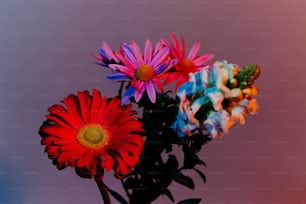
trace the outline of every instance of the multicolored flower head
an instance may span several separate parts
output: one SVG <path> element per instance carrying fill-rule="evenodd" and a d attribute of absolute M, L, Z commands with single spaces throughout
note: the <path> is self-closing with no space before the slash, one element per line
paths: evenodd
<path fill-rule="evenodd" d="M 112 169 L 115 171 L 115 175 L 119 178 L 131 171 L 134 166 L 138 163 L 140 154 L 144 146 L 144 141 L 140 134 L 143 130 L 141 122 L 137 120 L 134 116 L 136 112 L 131 110 L 131 105 L 120 106 L 120 98 L 110 98 L 102 97 L 99 91 L 93 89 L 93 95 L 91 96 L 88 91 L 80 92 L 76 95 L 72 94 L 62 100 L 65 106 L 58 104 L 51 106 L 46 120 L 40 128 L 39 132 L 42 138 L 41 143 L 46 146 L 46 151 L 49 157 L 58 168 L 62 169 L 68 166 L 75 167 L 76 172 L 81 176 L 90 178 L 102 173 L 104 169 L 108 171 Z"/>
<path fill-rule="evenodd" d="M 231 64 L 224 60 L 215 62 L 212 68 L 203 69 L 195 73 L 190 73 L 189 81 L 185 83 L 178 88 L 177 95 L 180 100 L 180 109 L 177 118 L 172 127 L 178 135 L 180 137 L 191 134 L 195 129 L 205 129 L 214 137 L 220 137 L 228 133 L 231 127 L 238 123 L 243 124 L 245 123 L 245 117 L 247 113 L 254 114 L 258 112 L 258 105 L 256 99 L 254 98 L 258 92 L 258 88 L 254 85 L 254 80 L 257 79 L 260 73 L 260 69 L 258 65 L 249 65 L 243 68 L 239 68 L 237 65 Z"/>
<path fill-rule="evenodd" d="M 110 64 L 108 65 L 114 72 L 107 77 L 110 79 L 116 81 L 126 81 L 131 82 L 122 99 L 122 104 L 125 104 L 133 95 L 137 103 L 140 100 L 145 90 L 147 94 L 152 103 L 155 103 L 156 97 L 157 87 L 161 91 L 163 91 L 163 88 L 159 80 L 160 75 L 168 70 L 176 63 L 177 59 L 170 59 L 170 48 L 166 46 L 162 46 L 160 42 L 153 49 L 151 40 L 147 40 L 145 44 L 144 54 L 143 56 L 138 46 L 134 41 L 129 44 L 123 43 L 121 47 L 122 53 L 116 53 L 116 57 L 119 59 L 122 64 Z"/>
<path fill-rule="evenodd" d="M 200 43 L 198 42 L 194 43 L 187 56 L 186 55 L 186 51 L 184 38 L 182 36 L 181 39 L 182 43 L 182 47 L 180 46 L 177 38 L 174 34 L 170 33 L 170 36 L 172 40 L 173 44 L 166 40 L 164 40 L 165 45 L 170 46 L 171 48 L 171 56 L 174 58 L 178 58 L 178 62 L 174 67 L 174 68 L 164 75 L 165 80 L 164 83 L 165 85 L 177 80 L 178 80 L 177 85 L 176 83 L 175 91 L 177 91 L 177 89 L 180 85 L 189 80 L 189 73 L 194 73 L 200 70 L 206 66 L 206 62 L 207 62 L 215 56 L 212 54 L 208 54 L 200 56 L 197 55 L 200 48 Z"/>

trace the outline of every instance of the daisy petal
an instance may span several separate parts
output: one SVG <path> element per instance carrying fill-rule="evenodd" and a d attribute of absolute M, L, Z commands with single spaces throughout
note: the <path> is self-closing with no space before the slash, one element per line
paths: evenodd
<path fill-rule="evenodd" d="M 167 73 L 166 76 L 167 76 L 164 82 L 162 83 L 165 85 L 172 83 L 172 82 L 177 80 L 180 75 L 179 73 L 175 72 L 173 73 Z"/>
<path fill-rule="evenodd" d="M 118 60 L 113 53 L 113 52 L 110 48 L 107 43 L 103 42 L 102 43 L 102 48 L 100 48 L 100 54 L 101 52 L 102 56 L 104 56 L 109 60 L 115 59 L 113 60 L 117 61 L 118 61 Z"/>
<path fill-rule="evenodd" d="M 130 79 L 126 74 L 118 72 L 114 72 L 114 73 L 107 76 L 108 79 L 115 81 L 119 81 L 126 80 Z"/>
<path fill-rule="evenodd" d="M 169 60 L 171 61 L 169 62 L 167 67 L 166 67 L 164 71 L 166 72 L 167 71 L 172 68 L 172 67 L 178 63 L 178 59 L 171 59 L 173 60 Z"/>
<path fill-rule="evenodd" d="M 132 70 L 136 70 L 137 67 L 133 64 L 127 59 L 123 56 L 121 54 L 115 53 L 116 56 L 121 62 Z"/>
<path fill-rule="evenodd" d="M 125 93 L 121 100 L 121 105 L 125 105 L 129 99 L 133 96 L 136 91 L 135 87 L 131 86 L 130 86 Z"/>
<path fill-rule="evenodd" d="M 165 62 L 161 64 L 155 68 L 156 74 L 158 75 L 164 71 L 165 71 L 165 69 L 167 66 L 167 62 Z"/>
<path fill-rule="evenodd" d="M 163 86 L 160 81 L 161 80 L 154 80 L 156 87 L 162 92 L 164 92 L 163 87 Z"/>
<path fill-rule="evenodd" d="M 91 102 L 90 98 L 89 93 L 88 91 L 83 91 L 85 92 L 78 92 L 78 98 L 82 117 L 85 124 L 89 122 L 89 114 L 90 110 Z"/>
<path fill-rule="evenodd" d="M 175 92 L 177 92 L 178 89 L 180 85 L 181 85 L 188 80 L 189 76 L 181 75 L 180 76 L 177 83 L 175 88 Z"/>
<path fill-rule="evenodd" d="M 193 60 L 196 56 L 200 48 L 200 43 L 198 42 L 196 42 L 191 49 L 189 53 L 187 58 L 191 60 Z"/>
<path fill-rule="evenodd" d="M 141 82 L 139 86 L 135 88 L 137 89 L 134 96 L 136 103 L 137 101 L 138 103 L 141 98 L 145 89 L 145 86 L 143 82 Z"/>
<path fill-rule="evenodd" d="M 155 103 L 156 101 L 156 91 L 154 85 L 152 81 L 150 81 L 146 83 L 146 89 L 149 97 L 152 103 Z"/>
<path fill-rule="evenodd" d="M 182 45 L 182 49 L 180 51 L 181 54 L 180 57 L 185 57 L 186 53 L 185 41 L 183 37 L 181 37 Z"/>
<path fill-rule="evenodd" d="M 201 56 L 197 58 L 193 61 L 196 66 L 203 66 L 205 63 L 213 58 L 214 58 L 214 54 L 208 54 Z"/>
<path fill-rule="evenodd" d="M 123 73 L 124 73 L 129 76 L 133 77 L 134 75 L 135 70 L 129 68 L 129 67 L 122 65 L 114 64 L 110 64 L 109 67 L 114 70 L 116 71 L 118 70 Z"/>
<path fill-rule="evenodd" d="M 139 64 L 136 58 L 134 51 L 132 47 L 125 43 L 123 43 L 122 47 L 122 51 L 124 55 L 132 65 L 136 68 L 140 65 Z"/>
<path fill-rule="evenodd" d="M 180 56 L 180 48 L 179 43 L 176 36 L 172 33 L 170 33 L 170 39 L 171 37 L 173 44 L 174 42 L 174 50 L 173 50 L 176 54 L 176 56 Z"/>
<path fill-rule="evenodd" d="M 169 56 L 169 51 L 171 50 L 167 47 L 165 47 L 161 49 L 153 58 L 151 64 L 152 67 L 155 67 L 162 63 L 165 59 L 165 58 Z"/>
<path fill-rule="evenodd" d="M 154 57 L 160 49 L 164 46 L 164 42 L 163 44 L 164 40 L 163 39 L 159 41 L 155 44 L 153 55 Z M 170 46 L 170 43 L 169 44 Z"/>
<path fill-rule="evenodd" d="M 92 102 L 90 112 L 90 122 L 95 122 L 97 119 L 98 113 L 99 111 L 99 107 L 101 102 L 101 95 L 100 91 L 99 91 L 95 89 L 94 88 L 93 93 Z"/>
<path fill-rule="evenodd" d="M 134 56 L 135 56 L 138 63 L 138 67 L 139 66 L 144 64 L 144 60 L 143 59 L 142 54 L 138 45 L 133 41 L 131 43 L 131 47 L 133 48 L 134 52 Z"/>
<path fill-rule="evenodd" d="M 145 44 L 144 57 L 144 62 L 145 64 L 149 64 L 151 63 L 152 53 L 152 42 L 148 39 Z"/>

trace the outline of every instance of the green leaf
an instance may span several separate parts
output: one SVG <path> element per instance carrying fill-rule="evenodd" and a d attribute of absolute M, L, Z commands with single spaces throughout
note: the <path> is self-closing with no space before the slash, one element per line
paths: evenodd
<path fill-rule="evenodd" d="M 184 175 L 180 172 L 176 172 L 178 173 L 175 175 L 173 179 L 175 179 L 173 180 L 193 190 L 194 190 L 194 186 L 195 188 L 193 180 L 189 177 Z"/>
<path fill-rule="evenodd" d="M 239 82 L 238 88 L 244 88 L 253 84 L 255 79 L 257 79 L 259 77 L 260 73 L 260 67 L 256 64 L 250 64 L 241 69 L 238 74 L 237 78 Z"/>
<path fill-rule="evenodd" d="M 124 186 L 128 189 L 132 189 L 134 187 L 135 183 L 134 180 L 135 182 L 134 178 L 130 177 L 126 179 L 124 183 Z"/>
<path fill-rule="evenodd" d="M 170 190 L 169 189 L 165 189 L 163 192 L 163 194 L 167 196 L 172 202 L 174 202 L 174 198 Z"/>
<path fill-rule="evenodd" d="M 203 160 L 198 159 L 197 161 L 196 159 L 196 164 L 199 164 L 204 166 L 207 167 L 205 163 L 206 162 L 201 161 Z"/>
<path fill-rule="evenodd" d="M 178 204 L 199 204 L 201 200 L 200 198 L 196 198 L 192 199 L 189 199 L 183 200 L 177 203 Z"/>
<path fill-rule="evenodd" d="M 112 190 L 107 187 L 108 192 L 118 201 L 122 204 L 128 204 L 128 202 L 118 193 L 113 190 Z"/>
<path fill-rule="evenodd" d="M 199 174 L 202 179 L 205 184 L 206 182 L 206 176 L 199 170 L 194 168 L 195 171 Z"/>

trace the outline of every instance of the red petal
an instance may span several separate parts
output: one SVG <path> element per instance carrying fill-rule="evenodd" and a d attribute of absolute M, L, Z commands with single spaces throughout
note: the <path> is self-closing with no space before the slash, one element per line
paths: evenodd
<path fill-rule="evenodd" d="M 99 112 L 99 108 L 101 101 L 101 95 L 100 91 L 99 91 L 95 89 L 94 88 L 93 93 L 92 102 L 90 112 L 90 123 L 96 123 L 97 121 L 98 114 Z"/>
<path fill-rule="evenodd" d="M 78 96 L 80 107 L 80 112 L 81 112 L 84 123 L 86 124 L 90 122 L 89 120 L 89 116 L 91 103 L 91 99 L 89 95 L 89 92 L 87 91 L 83 91 L 85 92 L 78 92 Z"/>

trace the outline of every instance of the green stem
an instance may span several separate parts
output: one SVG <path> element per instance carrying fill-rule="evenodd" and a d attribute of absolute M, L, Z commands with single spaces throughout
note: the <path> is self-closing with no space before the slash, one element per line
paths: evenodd
<path fill-rule="evenodd" d="M 118 94 L 120 98 L 122 97 L 122 93 L 124 84 L 124 82 L 121 82 L 120 88 L 119 89 Z"/>
<path fill-rule="evenodd" d="M 104 202 L 104 204 L 111 204 L 110 198 L 108 192 L 107 187 L 104 183 L 103 180 L 103 176 L 96 176 L 94 177 L 96 182 L 96 183 L 98 187 Z"/>

